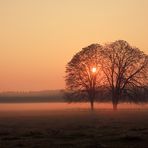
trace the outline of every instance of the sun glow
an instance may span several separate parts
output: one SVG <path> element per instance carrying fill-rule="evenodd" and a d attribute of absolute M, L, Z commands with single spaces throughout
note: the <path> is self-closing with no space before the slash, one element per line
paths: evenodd
<path fill-rule="evenodd" d="M 93 67 L 92 70 L 93 73 L 95 73 L 97 69 L 95 68 L 97 67 Z"/>

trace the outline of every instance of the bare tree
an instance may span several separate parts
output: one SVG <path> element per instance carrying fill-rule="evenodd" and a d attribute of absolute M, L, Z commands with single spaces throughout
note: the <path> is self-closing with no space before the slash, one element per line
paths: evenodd
<path fill-rule="evenodd" d="M 100 85 L 102 76 L 101 77 L 100 68 L 100 51 L 102 50 L 102 46 L 101 46 L 98 44 L 93 44 L 89 46 L 85 48 L 84 48 L 73 57 L 66 67 L 66 77 L 65 82 L 66 80 L 66 85 L 69 95 L 67 96 L 70 96 L 75 99 L 81 98 L 82 100 L 86 100 L 90 102 L 91 106 L 91 110 L 95 109 L 94 108 L 94 101 L 97 90 Z"/>
<path fill-rule="evenodd" d="M 106 86 L 107 85 L 111 93 L 112 97 L 113 109 L 115 110 L 117 109 L 117 105 L 121 99 L 128 97 L 129 98 L 136 99 L 135 96 L 137 88 L 141 88 L 147 86 L 148 86 L 148 56 L 138 49 L 139 48 L 131 47 L 126 41 L 120 40 L 119 40 L 110 44 L 106 44 L 102 53 L 104 57 L 104 61 L 102 63 L 102 69 L 105 75 L 107 82 Z"/>

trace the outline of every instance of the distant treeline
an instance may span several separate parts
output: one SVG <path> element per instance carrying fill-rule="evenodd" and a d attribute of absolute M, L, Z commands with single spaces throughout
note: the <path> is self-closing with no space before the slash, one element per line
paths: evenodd
<path fill-rule="evenodd" d="M 0 103 L 32 103 L 51 102 L 70 102 L 68 103 L 75 102 L 88 102 L 88 98 L 86 97 L 85 96 L 85 92 L 83 96 L 82 93 L 79 97 L 79 95 L 71 95 L 71 91 L 70 93 L 65 92 L 65 90 L 48 90 L 46 91 L 39 91 L 21 92 L 1 92 L 0 95 Z M 134 95 L 135 97 L 129 99 L 129 97 L 125 96 L 119 101 L 122 102 L 128 102 L 139 103 L 143 103 L 148 102 L 148 87 L 144 87 L 146 88 L 137 88 L 136 92 Z M 105 87 L 100 87 L 97 91 L 95 99 L 95 102 L 111 102 L 111 94 L 109 94 L 107 90 L 109 88 Z M 131 96 L 133 96 L 132 94 Z"/>
<path fill-rule="evenodd" d="M 64 91 L 62 90 L 48 90 L 46 91 L 38 91 L 22 92 L 1 92 L 0 95 L 0 103 L 30 103 L 47 102 L 64 102 L 64 96 L 63 98 L 64 94 L 63 96 Z"/>

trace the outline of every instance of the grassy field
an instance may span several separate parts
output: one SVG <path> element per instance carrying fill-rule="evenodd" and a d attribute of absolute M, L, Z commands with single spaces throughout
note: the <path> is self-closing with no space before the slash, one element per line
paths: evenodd
<path fill-rule="evenodd" d="M 29 111 L 16 111 L 0 111 L 0 148 L 17 148 L 21 147 L 32 148 L 92 148 L 138 148 L 148 148 L 148 110 L 120 110 L 116 112 L 110 110 L 96 110 L 93 112 L 87 109 L 64 109 L 60 110 L 45 110 L 39 111 L 35 110 Z"/>

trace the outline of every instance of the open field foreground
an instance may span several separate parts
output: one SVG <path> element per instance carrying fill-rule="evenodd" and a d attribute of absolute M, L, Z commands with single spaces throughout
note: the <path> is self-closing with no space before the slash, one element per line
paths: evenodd
<path fill-rule="evenodd" d="M 106 110 L 102 109 L 98 109 L 93 112 L 86 108 L 73 108 L 71 109 L 43 110 L 12 110 L 8 111 L 2 110 L 0 112 L 0 148 L 18 148 L 22 147 L 27 148 L 139 148 L 148 148 L 148 109 L 142 110 L 137 109 L 135 110 L 124 110 L 120 109 L 116 112 L 110 109 Z"/>

